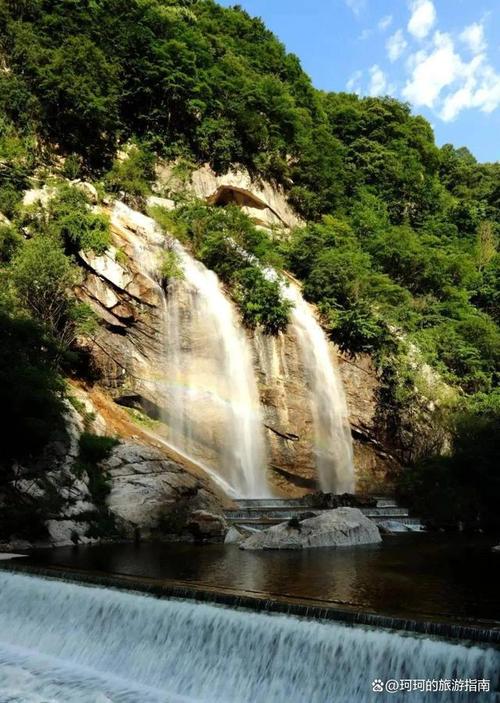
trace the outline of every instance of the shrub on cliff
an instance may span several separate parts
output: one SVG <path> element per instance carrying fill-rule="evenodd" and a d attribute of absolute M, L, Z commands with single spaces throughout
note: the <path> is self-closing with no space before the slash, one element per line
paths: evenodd
<path fill-rule="evenodd" d="M 115 159 L 112 168 L 106 175 L 104 181 L 106 186 L 111 192 L 118 193 L 123 192 L 125 199 L 144 199 L 151 191 L 150 183 L 154 178 L 154 167 L 155 161 L 154 154 L 150 151 L 138 145 L 132 144 L 126 153 L 119 159 Z"/>
<path fill-rule="evenodd" d="M 93 212 L 90 207 L 85 194 L 77 188 L 64 184 L 59 187 L 55 197 L 49 202 L 47 217 L 47 232 L 63 243 L 66 253 L 70 255 L 76 255 L 80 250 L 87 251 L 91 250 L 98 255 L 103 254 L 111 243 L 109 220 L 104 214 Z"/>
<path fill-rule="evenodd" d="M 288 324 L 293 303 L 284 298 L 279 282 L 275 280 L 268 280 L 258 267 L 246 267 L 238 272 L 233 278 L 233 296 L 241 311 L 243 323 L 250 328 L 261 327 L 266 334 L 275 335 L 281 331 L 285 331 Z"/>

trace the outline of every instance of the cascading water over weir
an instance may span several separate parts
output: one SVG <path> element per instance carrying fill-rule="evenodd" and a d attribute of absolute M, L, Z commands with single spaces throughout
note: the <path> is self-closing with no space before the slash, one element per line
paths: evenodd
<path fill-rule="evenodd" d="M 498 684 L 499 652 L 491 648 L 469 647 L 426 638 L 329 623 L 314 622 L 281 615 L 258 614 L 183 601 L 157 599 L 134 594 L 8 573 L 0 573 L 0 700 L 11 703 L 43 703 L 54 700 L 70 703 L 269 703 L 359 703 L 373 702 L 372 680 L 424 678 L 435 679 L 473 678 L 490 680 L 492 692 Z M 451 693 L 423 692 L 408 698 L 421 703 L 439 703 L 456 700 Z M 377 693 L 377 702 L 395 701 L 393 693 Z M 480 694 L 481 700 L 493 701 L 495 694 Z"/>

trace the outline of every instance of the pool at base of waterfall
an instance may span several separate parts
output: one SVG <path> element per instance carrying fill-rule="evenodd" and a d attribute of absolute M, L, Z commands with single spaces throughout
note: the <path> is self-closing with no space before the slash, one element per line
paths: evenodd
<path fill-rule="evenodd" d="M 357 611 L 404 619 L 436 620 L 445 623 L 500 627 L 500 600 L 498 596 L 500 577 L 500 555 L 490 549 L 496 542 L 487 536 L 435 533 L 402 533 L 384 537 L 381 544 L 335 549 L 241 551 L 237 546 L 220 544 L 201 545 L 174 543 L 107 544 L 36 550 L 26 559 L 17 561 L 34 568 L 74 569 L 91 574 L 183 583 L 194 588 L 207 588 L 215 592 L 228 590 L 237 595 L 251 595 L 261 600 L 278 599 L 288 601 L 307 600 L 328 607 L 348 607 Z"/>
<path fill-rule="evenodd" d="M 470 646 L 400 633 L 240 610 L 180 600 L 164 600 L 142 595 L 0 571 L 0 703 L 288 703 L 358 703 L 394 700 L 394 694 L 372 692 L 374 679 L 489 680 L 491 692 L 478 694 L 477 701 L 498 701 L 500 654 L 494 647 Z M 422 692 L 407 699 L 424 703 L 461 700 L 469 702 L 475 698 L 455 698 L 453 693 Z"/>

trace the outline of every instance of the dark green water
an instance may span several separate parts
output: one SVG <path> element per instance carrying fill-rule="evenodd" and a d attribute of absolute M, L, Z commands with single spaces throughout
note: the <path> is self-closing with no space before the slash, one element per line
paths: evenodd
<path fill-rule="evenodd" d="M 476 623 L 484 621 L 500 625 L 500 553 L 492 553 L 491 547 L 495 540 L 464 537 L 460 535 L 404 534 L 386 537 L 381 545 L 339 549 L 321 549 L 297 552 L 244 552 L 234 546 L 173 544 L 110 545 L 42 550 L 33 553 L 28 561 L 40 566 L 55 566 L 76 568 L 95 572 L 161 579 L 173 579 L 216 588 L 229 588 L 269 596 L 297 597 L 325 601 L 332 605 L 347 605 L 392 617 L 428 618 Z"/>

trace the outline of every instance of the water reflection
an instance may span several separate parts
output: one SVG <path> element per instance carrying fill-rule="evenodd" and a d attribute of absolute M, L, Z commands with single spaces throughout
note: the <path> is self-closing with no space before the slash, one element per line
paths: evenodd
<path fill-rule="evenodd" d="M 422 615 L 468 619 L 500 620 L 500 606 L 497 587 L 500 577 L 500 555 L 491 552 L 491 542 L 487 540 L 468 539 L 461 536 L 421 535 L 399 535 L 386 538 L 383 544 L 352 549 L 322 549 L 303 551 L 244 552 L 234 546 L 173 544 L 111 545 L 59 549 L 34 552 L 30 560 L 40 565 L 57 565 L 102 572 L 163 579 L 174 579 L 214 587 L 235 589 L 269 596 L 278 595 L 348 604 L 388 615 L 408 617 Z"/>

